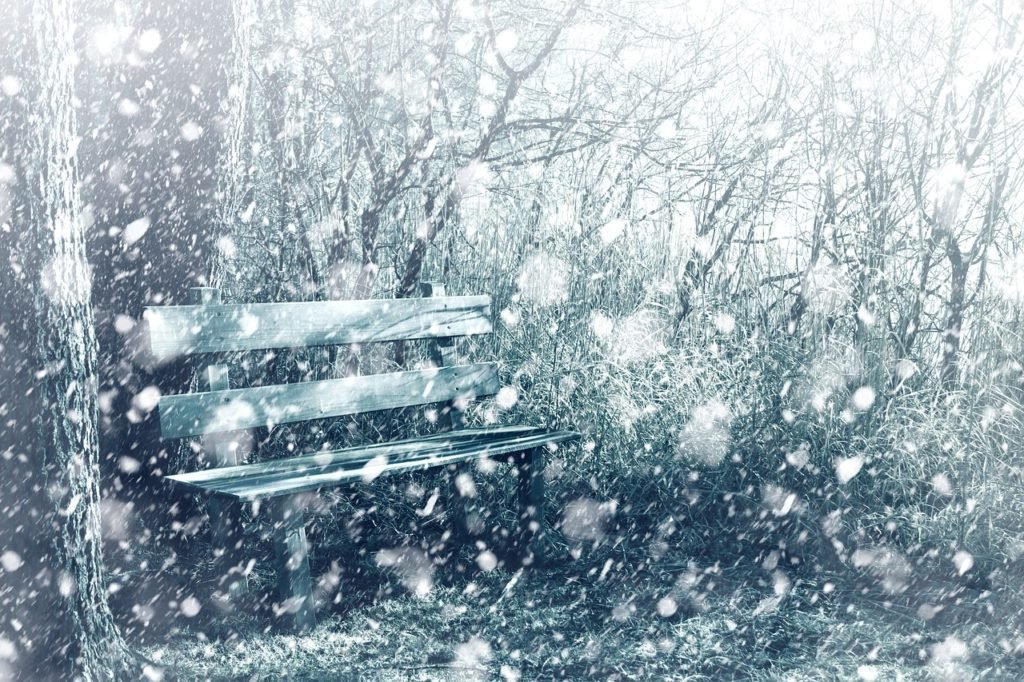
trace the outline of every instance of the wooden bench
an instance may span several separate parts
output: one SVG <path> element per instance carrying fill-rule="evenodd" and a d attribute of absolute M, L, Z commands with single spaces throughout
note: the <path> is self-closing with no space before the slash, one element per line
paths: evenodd
<path fill-rule="evenodd" d="M 410 299 L 221 305 L 218 289 L 194 289 L 193 305 L 150 307 L 146 311 L 151 350 L 157 360 L 199 354 L 208 386 L 205 392 L 161 396 L 159 403 L 160 428 L 164 439 L 201 437 L 203 455 L 214 467 L 166 477 L 176 486 L 206 494 L 213 540 L 223 571 L 225 591 L 236 599 L 247 592 L 246 577 L 250 561 L 243 548 L 237 506 L 243 502 L 270 514 L 278 588 L 275 612 L 283 625 L 302 630 L 316 624 L 303 513 L 310 495 L 319 490 L 397 473 L 442 467 L 448 468 L 456 537 L 466 537 L 456 478 L 470 474 L 470 464 L 483 457 L 518 466 L 519 527 L 516 536 L 525 565 L 539 559 L 538 539 L 543 532 L 543 472 L 546 452 L 580 437 L 577 432 L 520 426 L 466 427 L 463 412 L 469 400 L 497 393 L 500 387 L 495 363 L 457 364 L 456 338 L 492 332 L 489 296 L 445 296 L 442 284 L 424 283 L 424 298 Z M 225 354 L 254 350 L 413 341 L 428 341 L 430 366 L 417 370 L 267 386 L 230 388 Z M 424 437 L 317 452 L 248 464 L 240 463 L 239 445 L 256 440 L 251 430 L 283 424 L 437 403 L 440 432 Z"/>

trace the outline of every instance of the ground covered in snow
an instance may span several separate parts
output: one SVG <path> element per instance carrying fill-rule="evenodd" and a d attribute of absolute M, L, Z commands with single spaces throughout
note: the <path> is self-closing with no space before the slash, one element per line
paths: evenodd
<path fill-rule="evenodd" d="M 246 680 L 304 679 L 457 680 L 607 679 L 908 680 L 1024 680 L 1024 643 L 1019 600 L 1010 597 L 1013 587 L 992 591 L 927 579 L 915 580 L 897 596 L 854 581 L 787 579 L 781 571 L 688 564 L 616 579 L 599 564 L 581 572 L 579 562 L 527 573 L 513 573 L 500 569 L 468 576 L 462 583 L 434 587 L 424 595 L 408 593 L 367 600 L 353 609 L 323 614 L 315 631 L 299 636 L 269 633 L 254 619 L 231 634 L 210 636 L 190 627 L 143 652 L 165 672 L 185 679 Z"/>

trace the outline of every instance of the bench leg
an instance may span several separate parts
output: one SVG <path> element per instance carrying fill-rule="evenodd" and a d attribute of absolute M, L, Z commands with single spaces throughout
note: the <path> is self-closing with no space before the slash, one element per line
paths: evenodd
<path fill-rule="evenodd" d="M 249 593 L 246 572 L 248 559 L 243 550 L 244 537 L 239 504 L 233 500 L 213 495 L 208 501 L 207 506 L 211 527 L 211 541 L 216 553 L 221 575 L 219 583 L 229 603 L 237 602 Z"/>
<path fill-rule="evenodd" d="M 467 516 L 470 500 L 463 494 L 464 490 L 460 489 L 460 476 L 472 477 L 470 467 L 464 462 L 452 466 L 448 473 L 448 492 L 446 502 L 453 546 L 458 546 L 470 541 L 471 535 L 467 521 Z"/>
<path fill-rule="evenodd" d="M 278 603 L 273 609 L 283 629 L 302 631 L 312 629 L 316 625 L 308 556 L 308 544 L 305 531 L 303 500 L 296 494 L 269 501 L 273 526 L 274 560 L 277 578 Z"/>
<path fill-rule="evenodd" d="M 523 566 L 535 565 L 543 562 L 542 538 L 545 532 L 544 523 L 544 480 L 545 452 L 543 448 L 537 448 L 524 453 L 519 461 L 517 489 L 519 520 L 518 545 Z"/>

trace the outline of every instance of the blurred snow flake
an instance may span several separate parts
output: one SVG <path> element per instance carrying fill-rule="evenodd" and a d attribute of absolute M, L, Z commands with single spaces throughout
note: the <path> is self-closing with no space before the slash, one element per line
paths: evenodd
<path fill-rule="evenodd" d="M 161 394 L 160 389 L 155 385 L 149 385 L 137 393 L 132 400 L 132 407 L 141 412 L 146 413 L 150 412 L 158 405 Z"/>
<path fill-rule="evenodd" d="M 512 668 L 507 665 L 502 665 L 499 672 L 502 680 L 505 682 L 518 682 L 521 678 L 521 674 L 519 671 Z"/>
<path fill-rule="evenodd" d="M 666 596 L 659 600 L 656 607 L 659 616 L 666 618 L 673 616 L 678 610 L 678 604 L 672 597 Z"/>
<path fill-rule="evenodd" d="M 778 485 L 772 484 L 766 484 L 762 486 L 762 502 L 771 512 L 774 516 L 779 517 L 787 515 L 797 507 L 799 500 L 797 494 Z"/>
<path fill-rule="evenodd" d="M 22 85 L 20 79 L 13 75 L 8 74 L 0 78 L 0 90 L 6 97 L 15 97 L 21 90 Z"/>
<path fill-rule="evenodd" d="M 773 573 L 772 578 L 774 594 L 779 597 L 784 597 L 791 591 L 793 584 L 791 579 L 781 570 L 776 569 Z"/>
<path fill-rule="evenodd" d="M 873 387 L 866 385 L 860 387 L 855 390 L 851 398 L 851 404 L 857 410 L 863 412 L 869 410 L 874 404 L 876 397 L 876 393 Z"/>
<path fill-rule="evenodd" d="M 140 109 L 139 104 L 130 98 L 122 98 L 118 105 L 118 113 L 123 116 L 128 117 L 136 116 Z"/>
<path fill-rule="evenodd" d="M 239 333 L 244 337 L 249 337 L 256 333 L 260 326 L 260 319 L 249 311 L 245 311 L 237 317 L 237 322 Z"/>
<path fill-rule="evenodd" d="M 491 99 L 481 99 L 479 103 L 479 113 L 482 118 L 491 118 L 497 113 L 497 105 Z"/>
<path fill-rule="evenodd" d="M 384 549 L 377 552 L 375 559 L 378 566 L 394 569 L 398 574 L 403 586 L 418 597 L 426 596 L 433 588 L 433 564 L 429 556 L 423 551 L 413 547 L 400 547 L 391 549 Z"/>
<path fill-rule="evenodd" d="M 186 141 L 194 141 L 200 138 L 204 131 L 202 127 L 193 121 L 189 121 L 181 126 L 180 131 L 181 137 Z"/>
<path fill-rule="evenodd" d="M 455 659 L 452 665 L 457 668 L 470 669 L 475 669 L 486 668 L 492 657 L 492 649 L 489 643 L 483 639 L 474 635 L 467 642 L 459 644 L 455 648 Z"/>
<path fill-rule="evenodd" d="M 934 491 L 939 494 L 947 497 L 953 495 L 953 491 L 952 484 L 948 476 L 944 473 L 941 472 L 934 475 L 931 480 L 931 484 Z"/>
<path fill-rule="evenodd" d="M 626 220 L 622 219 L 613 219 L 601 227 L 599 233 L 600 239 L 605 245 L 609 245 L 616 241 L 625 231 L 628 224 Z"/>
<path fill-rule="evenodd" d="M 583 497 L 572 501 L 567 504 L 562 518 L 561 529 L 564 535 L 571 540 L 584 541 L 598 541 L 604 538 L 606 531 L 606 524 L 614 516 L 617 506 L 614 501 L 606 502 L 599 502 L 593 499 Z"/>
<path fill-rule="evenodd" d="M 489 97 L 498 93 L 498 85 L 496 79 L 491 75 L 487 73 L 483 73 L 478 82 L 478 86 L 480 94 Z"/>
<path fill-rule="evenodd" d="M 147 663 L 142 667 L 143 676 L 150 682 L 162 682 L 164 675 L 163 671 L 155 666 Z"/>
<path fill-rule="evenodd" d="M 500 312 L 500 317 L 502 321 L 507 327 L 511 328 L 517 325 L 520 321 L 520 317 L 517 312 L 509 308 L 505 308 Z"/>
<path fill-rule="evenodd" d="M 122 314 L 119 314 L 115 316 L 113 324 L 115 331 L 122 335 L 130 333 L 136 327 L 136 321 L 130 316 Z"/>
<path fill-rule="evenodd" d="M 735 317 L 728 313 L 723 312 L 716 314 L 714 321 L 714 325 L 718 332 L 724 335 L 730 335 L 736 330 L 736 322 Z"/>
<path fill-rule="evenodd" d="M 0 636 L 0 660 L 12 661 L 17 659 L 18 655 L 16 644 L 5 637 Z M 9 676 L 3 679 L 13 679 L 13 675 Z M 1 668 L 0 671 L 4 671 Z"/>
<path fill-rule="evenodd" d="M 456 53 L 462 56 L 469 54 L 473 47 L 475 40 L 475 36 L 470 32 L 465 32 L 455 41 L 454 45 Z"/>
<path fill-rule="evenodd" d="M 476 562 L 480 569 L 485 572 L 489 572 L 493 570 L 497 567 L 498 561 L 496 555 L 492 552 L 488 550 L 483 550 L 477 555 Z"/>
<path fill-rule="evenodd" d="M 955 161 L 950 161 L 933 171 L 930 179 L 931 183 L 930 191 L 931 199 L 940 201 L 946 193 L 956 187 L 961 185 L 966 181 L 967 173 L 966 167 L 962 163 Z"/>
<path fill-rule="evenodd" d="M 506 29 L 497 34 L 495 38 L 495 47 L 503 56 L 507 56 L 511 51 L 515 49 L 519 42 L 518 35 L 512 30 Z"/>
<path fill-rule="evenodd" d="M 967 644 L 954 635 L 950 635 L 942 641 L 932 645 L 931 650 L 932 661 L 936 663 L 949 663 L 964 658 L 968 655 Z"/>
<path fill-rule="evenodd" d="M 882 589 L 891 594 L 897 594 L 905 590 L 912 573 L 912 565 L 902 554 L 891 548 L 883 546 L 869 546 L 857 549 L 851 555 L 851 562 L 855 568 L 865 571 L 879 580 Z"/>
<path fill-rule="evenodd" d="M 371 482 L 381 475 L 386 467 L 389 459 L 383 455 L 378 455 L 370 460 L 361 468 L 360 472 L 362 480 L 367 483 Z"/>
<path fill-rule="evenodd" d="M 801 285 L 801 293 L 811 309 L 819 313 L 826 314 L 836 312 L 844 307 L 849 297 L 850 290 L 847 273 L 836 265 L 828 262 L 817 262 L 808 272 Z"/>
<path fill-rule="evenodd" d="M 201 609 L 200 602 L 194 596 L 190 596 L 182 600 L 179 608 L 184 616 L 190 618 L 197 616 Z"/>
<path fill-rule="evenodd" d="M 544 252 L 537 252 L 526 258 L 523 264 L 517 281 L 518 287 L 523 298 L 541 306 L 552 306 L 568 300 L 569 267 L 562 259 Z"/>
<path fill-rule="evenodd" d="M 234 240 L 227 236 L 217 239 L 217 247 L 224 257 L 228 259 L 234 258 L 237 254 L 237 248 Z"/>
<path fill-rule="evenodd" d="M 16 552 L 12 550 L 6 550 L 0 557 L 0 567 L 2 567 L 5 572 L 12 573 L 21 568 L 24 562 L 21 556 Z"/>
<path fill-rule="evenodd" d="M 614 321 L 609 317 L 600 311 L 594 311 L 591 315 L 590 325 L 592 330 L 597 337 L 603 339 L 608 338 L 612 333 L 614 329 Z"/>
<path fill-rule="evenodd" d="M 806 442 L 802 442 L 798 448 L 792 451 L 787 453 L 785 457 L 788 464 L 795 468 L 800 469 L 808 465 L 810 461 L 810 445 Z"/>
<path fill-rule="evenodd" d="M 660 138 L 668 140 L 674 138 L 678 133 L 678 129 L 674 121 L 667 119 L 659 124 L 655 130 L 655 134 Z"/>
<path fill-rule="evenodd" d="M 118 467 L 121 472 L 128 474 L 133 474 L 139 471 L 141 467 L 141 463 L 138 459 L 125 455 L 118 458 Z"/>
<path fill-rule="evenodd" d="M 728 406 L 719 399 L 714 398 L 696 408 L 681 432 L 678 444 L 680 454 L 684 457 L 706 466 L 717 466 L 727 455 L 731 441 L 731 428 L 733 416 Z"/>
<path fill-rule="evenodd" d="M 162 37 L 159 31 L 153 28 L 142 31 L 138 38 L 137 43 L 139 51 L 145 54 L 150 54 L 156 51 L 159 47 L 162 41 Z"/>
<path fill-rule="evenodd" d="M 642 309 L 615 322 L 614 333 L 609 340 L 609 353 L 618 363 L 629 363 L 638 362 L 666 352 L 670 336 L 670 323 L 659 311 L 651 309 Z"/>
<path fill-rule="evenodd" d="M 122 233 L 122 237 L 126 245 L 130 246 L 136 242 L 144 236 L 151 226 L 151 220 L 147 217 L 142 217 L 128 224 L 124 229 Z"/>
<path fill-rule="evenodd" d="M 500 389 L 496 396 L 496 402 L 498 406 L 503 409 L 510 409 L 515 406 L 519 399 L 518 391 L 513 387 L 507 386 Z"/>
<path fill-rule="evenodd" d="M 841 484 L 846 484 L 856 476 L 861 470 L 864 464 L 864 458 L 861 454 L 846 458 L 837 458 L 835 461 L 835 468 L 836 476 Z"/>
<path fill-rule="evenodd" d="M 861 29 L 854 34 L 851 45 L 856 53 L 863 55 L 868 54 L 873 48 L 875 44 L 875 33 L 869 29 Z"/>
<path fill-rule="evenodd" d="M 125 41 L 129 38 L 132 31 L 130 27 L 108 24 L 104 24 L 95 28 L 89 36 L 87 48 L 87 54 L 93 59 L 99 61 L 113 61 L 119 59 L 123 54 L 123 48 Z"/>
<path fill-rule="evenodd" d="M 962 576 L 973 568 L 974 564 L 974 560 L 971 554 L 963 550 L 959 550 L 954 555 L 952 560 L 957 570 L 958 574 Z"/>
<path fill-rule="evenodd" d="M 900 380 L 905 381 L 911 378 L 918 370 L 917 365 L 912 361 L 908 359 L 900 359 L 895 366 L 895 371 L 896 375 Z"/>
<path fill-rule="evenodd" d="M 474 159 L 465 166 L 455 172 L 455 185 L 456 195 L 460 198 L 486 193 L 488 184 L 493 178 L 488 164 L 479 160 Z"/>
<path fill-rule="evenodd" d="M 879 679 L 880 674 L 878 668 L 873 665 L 860 665 L 857 669 L 857 674 L 859 679 L 865 682 L 874 682 Z"/>

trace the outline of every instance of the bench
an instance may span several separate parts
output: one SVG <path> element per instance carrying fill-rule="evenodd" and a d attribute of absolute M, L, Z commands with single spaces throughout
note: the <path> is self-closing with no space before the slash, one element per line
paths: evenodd
<path fill-rule="evenodd" d="M 543 472 L 546 453 L 580 437 L 577 432 L 521 426 L 467 427 L 464 412 L 469 400 L 496 394 L 500 387 L 495 363 L 458 364 L 457 337 L 491 333 L 490 296 L 446 296 L 441 283 L 423 283 L 422 298 L 378 300 L 244 304 L 221 304 L 217 288 L 194 288 L 191 305 L 150 307 L 145 310 L 151 352 L 157 361 L 197 355 L 197 368 L 204 368 L 206 392 L 162 395 L 157 409 L 163 439 L 197 438 L 209 468 L 165 477 L 178 489 L 204 494 L 226 595 L 237 600 L 247 593 L 246 576 L 252 565 L 243 544 L 238 504 L 250 503 L 253 511 L 269 515 L 277 581 L 276 618 L 283 627 L 302 631 L 316 625 L 303 510 L 317 491 L 404 472 L 437 468 L 448 469 L 455 537 L 467 538 L 462 493 L 469 494 L 464 476 L 471 475 L 471 464 L 481 458 L 511 463 L 518 469 L 519 523 L 515 538 L 524 566 L 540 560 L 540 538 L 544 531 Z M 256 387 L 230 387 L 227 361 L 233 353 L 270 349 L 291 349 L 421 340 L 429 343 L 429 364 L 423 369 Z M 258 441 L 252 430 L 285 424 L 434 404 L 438 431 L 428 436 L 304 454 L 243 464 L 245 444 Z"/>

